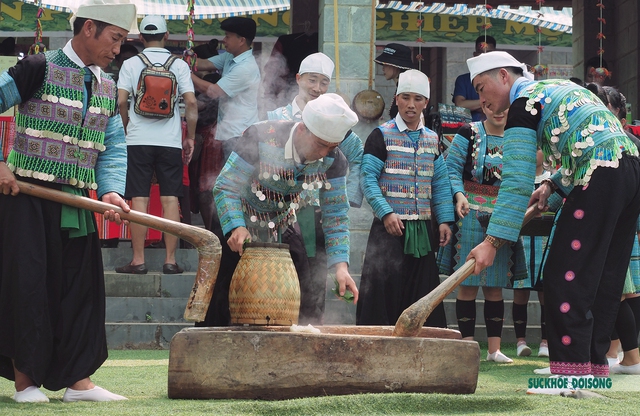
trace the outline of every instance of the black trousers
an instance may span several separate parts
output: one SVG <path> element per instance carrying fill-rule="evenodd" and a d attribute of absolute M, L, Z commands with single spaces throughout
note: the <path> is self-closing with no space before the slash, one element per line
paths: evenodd
<path fill-rule="evenodd" d="M 544 285 L 545 307 L 551 371 L 555 374 L 607 376 L 609 371 L 605 355 L 609 347 L 610 335 L 616 319 L 627 269 L 629 265 L 636 225 L 640 211 L 640 158 L 624 155 L 619 161 L 619 168 L 598 167 L 594 172 L 588 185 L 575 187 L 567 198 L 560 214 L 544 271 Z"/>
<path fill-rule="evenodd" d="M 68 232 L 60 229 L 61 204 L 21 194 L 14 197 L 0 194 L 0 376 L 14 380 L 13 359 L 17 369 L 31 378 L 38 386 L 42 385 L 49 390 L 59 390 L 93 374 L 107 358 L 107 348 L 105 328 L 105 293 L 103 267 L 98 236 L 95 232 L 84 237 L 69 238 Z M 55 184 L 37 183 L 59 189 Z"/>
<path fill-rule="evenodd" d="M 360 288 L 360 294 L 356 310 L 356 325 L 394 325 L 404 310 L 437 287 L 440 282 L 439 273 L 433 248 L 438 248 L 438 243 L 431 231 L 431 224 L 428 224 L 431 240 L 432 251 L 420 258 L 415 258 L 411 255 L 404 254 L 404 236 L 394 236 L 387 233 L 383 223 L 380 219 L 374 218 L 369 235 L 363 267 Z M 441 302 L 432 312 L 425 322 L 425 326 L 438 327 L 446 327 L 446 319 L 444 306 Z"/>

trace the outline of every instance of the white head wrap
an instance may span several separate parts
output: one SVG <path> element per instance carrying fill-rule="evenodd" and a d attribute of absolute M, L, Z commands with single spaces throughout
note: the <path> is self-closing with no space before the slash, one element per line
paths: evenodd
<path fill-rule="evenodd" d="M 77 9 L 70 20 L 71 27 L 73 30 L 73 24 L 76 17 L 85 18 L 104 22 L 121 28 L 127 30 L 131 33 L 137 33 L 136 20 L 136 6 L 128 0 L 85 0 Z"/>
<path fill-rule="evenodd" d="M 418 70 L 407 70 L 399 75 L 398 86 L 396 95 L 403 93 L 413 93 L 422 95 L 428 99 L 430 98 L 430 82 L 427 75 Z"/>
<path fill-rule="evenodd" d="M 340 95 L 333 93 L 326 93 L 314 100 L 308 102 L 305 106 L 302 112 L 302 119 L 305 125 L 314 135 L 327 142 L 334 143 L 340 143 L 344 138 L 349 129 L 355 125 L 358 121 L 357 115 L 352 111 L 344 100 Z"/>
<path fill-rule="evenodd" d="M 523 76 L 530 80 L 534 80 L 534 75 L 528 71 L 526 64 L 520 62 L 507 52 L 501 51 L 491 51 L 493 52 L 483 53 L 476 57 L 470 58 L 466 61 L 470 72 L 470 77 L 472 81 L 478 75 L 493 69 L 509 67 L 517 67 L 523 69 Z"/>
<path fill-rule="evenodd" d="M 326 55 L 320 52 L 316 53 L 310 54 L 301 62 L 298 74 L 302 75 L 306 73 L 317 73 L 321 74 L 325 76 L 331 81 L 333 73 L 335 65 L 332 60 Z"/>

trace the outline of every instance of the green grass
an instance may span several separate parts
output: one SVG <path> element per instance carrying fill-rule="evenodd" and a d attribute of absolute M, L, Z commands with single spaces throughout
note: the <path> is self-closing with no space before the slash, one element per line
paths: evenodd
<path fill-rule="evenodd" d="M 127 396 L 130 400 L 123 402 L 99 403 L 62 403 L 63 391 L 54 392 L 44 391 L 52 401 L 47 404 L 15 404 L 11 398 L 14 392 L 13 383 L 0 378 L 0 415 L 31 415 L 44 416 L 58 414 L 83 415 L 261 415 L 335 415 L 340 414 L 383 415 L 453 414 L 498 415 L 597 415 L 625 415 L 636 414 L 640 406 L 640 376 L 612 375 L 613 386 L 612 390 L 597 390 L 605 399 L 577 399 L 554 396 L 526 395 L 527 379 L 534 376 L 533 369 L 546 366 L 548 362 L 544 359 L 535 357 L 521 358 L 516 357 L 514 344 L 503 346 L 503 352 L 515 360 L 514 365 L 486 363 L 486 345 L 481 344 L 482 350 L 478 385 L 474 395 L 417 394 L 396 393 L 322 397 L 280 401 L 218 400 L 170 400 L 167 396 L 167 369 L 169 352 L 156 350 L 134 351 L 110 351 L 109 359 L 92 378 L 99 385 L 119 394 Z"/>

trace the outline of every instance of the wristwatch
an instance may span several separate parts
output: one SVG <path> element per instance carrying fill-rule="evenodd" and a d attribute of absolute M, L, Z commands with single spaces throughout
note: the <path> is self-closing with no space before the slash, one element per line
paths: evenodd
<path fill-rule="evenodd" d="M 544 179 L 540 184 L 548 184 L 551 190 L 551 193 L 555 193 L 553 192 L 557 191 L 558 187 L 552 180 L 547 178 L 548 179 Z"/>
<path fill-rule="evenodd" d="M 490 235 L 488 235 L 485 237 L 485 241 L 489 242 L 494 248 L 499 249 L 503 243 L 503 240 Z"/>

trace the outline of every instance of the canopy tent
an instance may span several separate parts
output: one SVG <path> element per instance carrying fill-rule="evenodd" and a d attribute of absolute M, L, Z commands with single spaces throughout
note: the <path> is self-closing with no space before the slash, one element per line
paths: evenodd
<path fill-rule="evenodd" d="M 223 18 L 253 14 L 263 14 L 286 10 L 290 9 L 290 0 L 194 0 L 194 17 L 199 20 L 206 19 Z M 164 16 L 167 20 L 184 20 L 189 14 L 187 7 L 188 0 L 130 0 L 137 5 L 137 12 L 140 17 L 151 14 Z M 42 7 L 68 13 L 72 13 L 85 0 L 41 0 Z M 39 5 L 40 0 L 21 0 L 25 3 Z"/>
<path fill-rule="evenodd" d="M 378 2 L 377 9 L 392 9 L 400 11 L 465 16 L 478 16 L 496 19 L 502 19 L 531 24 L 535 26 L 540 26 L 544 28 L 568 33 L 572 33 L 572 8 L 565 8 L 561 10 L 556 10 L 551 7 L 544 7 L 537 9 L 523 6 L 513 10 L 510 6 L 498 6 L 495 8 L 487 8 L 483 5 L 478 5 L 471 7 L 466 4 L 457 4 L 450 6 L 444 3 L 405 2 L 399 1 L 390 1 L 384 5 Z"/>
<path fill-rule="evenodd" d="M 572 8 L 555 10 L 551 7 L 543 7 L 538 10 L 531 7 L 510 8 L 509 6 L 498 6 L 494 8 L 487 8 L 483 5 L 469 6 L 465 4 L 455 4 L 451 6 L 444 3 L 432 3 L 397 1 L 390 1 L 384 4 L 377 1 L 378 10 L 391 9 L 400 11 L 463 16 L 476 16 L 508 20 L 540 26 L 544 28 L 568 33 L 572 33 Z M 204 19 L 223 18 L 240 15 L 269 13 L 290 10 L 290 0 L 195 0 L 194 9 L 196 20 Z M 161 15 L 170 20 L 184 20 L 189 14 L 187 7 L 188 0 L 131 0 L 138 6 L 138 16 L 153 14 Z M 63 12 L 72 13 L 83 0 L 22 0 L 23 2 L 37 5 L 41 2 L 43 7 Z"/>

